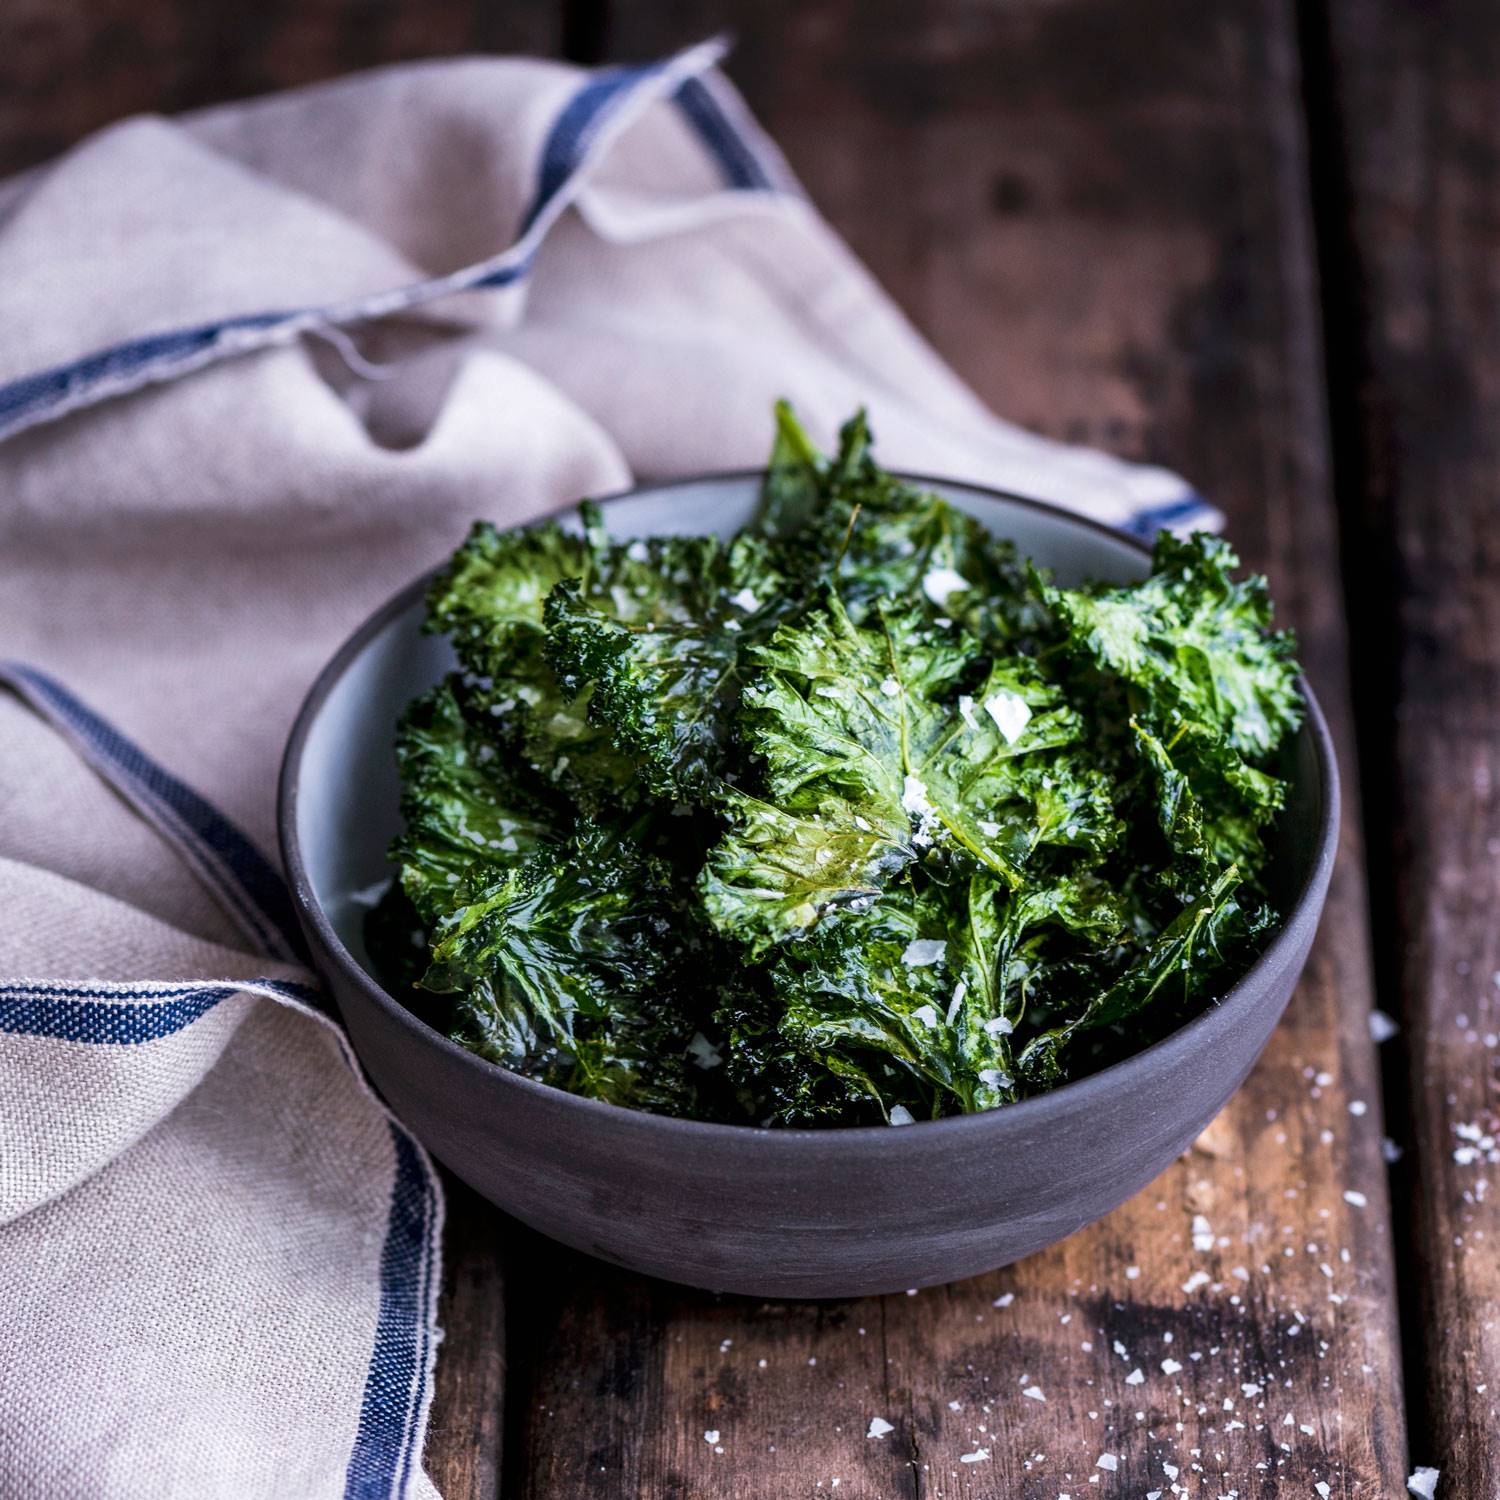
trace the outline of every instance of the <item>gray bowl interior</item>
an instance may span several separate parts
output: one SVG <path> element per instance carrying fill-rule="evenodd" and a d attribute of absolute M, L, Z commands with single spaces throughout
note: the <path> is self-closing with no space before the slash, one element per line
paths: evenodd
<path fill-rule="evenodd" d="M 307 736 L 302 756 L 298 833 L 308 881 L 342 943 L 358 963 L 369 968 L 362 931 L 364 915 L 391 875 L 385 849 L 399 828 L 398 785 L 392 751 L 394 725 L 406 704 L 441 678 L 455 663 L 447 640 L 421 633 L 422 600 L 418 589 L 407 607 L 389 620 L 333 686 Z M 1105 530 L 1067 525 L 1055 514 L 958 484 L 934 483 L 930 485 L 997 534 L 1014 539 L 1022 554 L 1053 570 L 1064 585 L 1094 578 L 1120 583 L 1144 576 L 1148 561 L 1138 545 Z M 606 504 L 611 534 L 623 538 L 689 531 L 731 535 L 754 515 L 760 481 L 754 475 L 697 480 L 638 491 Z M 561 519 L 577 527 L 576 510 Z"/>

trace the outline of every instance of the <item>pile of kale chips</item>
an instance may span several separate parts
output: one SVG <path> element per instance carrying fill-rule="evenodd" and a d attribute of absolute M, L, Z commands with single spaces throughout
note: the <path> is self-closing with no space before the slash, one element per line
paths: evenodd
<path fill-rule="evenodd" d="M 1257 951 L 1274 919 L 1262 885 L 1265 831 L 1284 801 L 1273 758 L 1301 714 L 1289 637 L 1271 632 L 1264 580 L 1234 581 L 1235 554 L 1215 537 L 1158 538 L 1150 579 L 1133 586 L 1060 589 L 966 514 L 878 469 L 862 415 L 845 426 L 837 456 L 823 457 L 782 407 L 759 519 L 729 542 L 699 535 L 613 541 L 590 506 L 581 536 L 549 524 L 505 533 L 480 522 L 430 590 L 428 628 L 450 635 L 463 669 L 411 706 L 398 732 L 405 829 L 392 848 L 400 879 L 371 918 L 371 951 L 418 1008 L 478 1054 L 564 1089 L 617 1104 L 700 1118 L 795 1125 L 895 1123 L 1000 1107 L 1138 1049 L 1211 999 Z"/>

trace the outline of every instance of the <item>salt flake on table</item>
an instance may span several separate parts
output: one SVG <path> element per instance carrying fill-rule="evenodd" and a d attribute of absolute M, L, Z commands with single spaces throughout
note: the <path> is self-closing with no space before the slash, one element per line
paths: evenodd
<path fill-rule="evenodd" d="M 1137 1367 L 1130 1372 L 1125 1378 L 1125 1383 L 1132 1386 L 1144 1383 L 1145 1377 L 1141 1368 Z"/>
<path fill-rule="evenodd" d="M 1107 1452 L 1100 1455 L 1096 1461 L 1096 1468 L 1110 1472 L 1118 1470 L 1118 1459 L 1116 1455 Z"/>
<path fill-rule="evenodd" d="M 714 1429 L 704 1431 L 703 1437 L 705 1442 L 711 1445 L 719 1443 L 721 1435 L 719 1430 Z"/>
<path fill-rule="evenodd" d="M 1205 1271 L 1194 1271 L 1182 1285 L 1183 1292 L 1191 1294 L 1209 1283 L 1211 1278 Z"/>
<path fill-rule="evenodd" d="M 893 1424 L 880 1417 L 871 1417 L 867 1433 L 867 1438 L 872 1439 L 882 1438 L 895 1429 Z"/>
<path fill-rule="evenodd" d="M 1381 1044 L 1397 1035 L 1400 1028 L 1393 1018 L 1383 1011 L 1377 1009 L 1371 1011 L 1368 1018 L 1369 1035 L 1375 1044 Z"/>
<path fill-rule="evenodd" d="M 1041 1402 L 1045 1402 L 1046 1398 L 1039 1386 L 1029 1385 L 1022 1389 L 1021 1396 Z"/>
<path fill-rule="evenodd" d="M 1356 1190 L 1344 1190 L 1342 1195 L 1345 1202 L 1357 1208 L 1363 1208 L 1367 1206 L 1368 1200 L 1365 1194 Z"/>
<path fill-rule="evenodd" d="M 972 1464 L 989 1460 L 991 1456 L 988 1448 L 980 1447 L 970 1453 L 960 1455 L 960 1463 Z"/>
<path fill-rule="evenodd" d="M 1406 1486 L 1410 1493 L 1423 1497 L 1423 1500 L 1433 1500 L 1440 1475 L 1440 1470 L 1432 1467 L 1418 1467 L 1407 1479 Z"/>

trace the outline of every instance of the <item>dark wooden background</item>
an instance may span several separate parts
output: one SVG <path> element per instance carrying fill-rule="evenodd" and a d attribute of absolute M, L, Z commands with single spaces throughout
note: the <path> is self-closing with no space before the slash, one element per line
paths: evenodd
<path fill-rule="evenodd" d="M 1342 855 L 1318 946 L 1287 1018 L 1249 1084 L 1188 1155 L 1104 1223 L 1012 1269 L 946 1289 L 840 1305 L 768 1305 L 696 1295 L 616 1272 L 540 1242 L 454 1188 L 441 1375 L 428 1464 L 446 1497 L 894 1497 L 1221 1496 L 1399 1496 L 1412 1465 L 1440 1466 L 1443 1500 L 1500 1497 L 1500 1215 L 1486 1157 L 1456 1127 L 1494 1133 L 1500 1101 L 1500 504 L 1500 7 L 1402 0 L 671 0 L 661 4 L 525 0 L 10 0 L 0 12 L 0 172 L 32 165 L 121 114 L 181 109 L 417 55 L 519 50 L 589 62 L 647 57 L 727 27 L 739 36 L 729 69 L 831 220 L 945 355 L 999 411 L 1049 433 L 1172 464 L 1221 504 L 1246 559 L 1267 571 L 1339 738 L 1349 794 Z M 1367 1026 L 1375 1004 L 1400 1020 L 1401 1035 L 1377 1049 Z M 872 1415 L 895 1424 L 887 1438 L 865 1437 Z M 1196 1215 L 1214 1239 L 1194 1247 Z"/>

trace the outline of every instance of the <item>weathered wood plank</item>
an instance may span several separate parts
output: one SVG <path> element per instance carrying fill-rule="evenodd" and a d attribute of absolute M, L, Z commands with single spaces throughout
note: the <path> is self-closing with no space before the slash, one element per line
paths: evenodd
<path fill-rule="evenodd" d="M 506 1322 L 501 1253 L 513 1227 L 503 1215 L 450 1175 L 445 1174 L 447 1208 L 444 1241 L 444 1278 L 438 1317 L 445 1334 L 438 1355 L 435 1392 L 423 1464 L 445 1500 L 494 1500 L 498 1497 L 506 1396 Z"/>
<path fill-rule="evenodd" d="M 228 0 L 7 0 L 0 28 L 0 176 L 46 160 L 97 128 L 134 113 L 175 111 L 280 89 L 398 60 L 476 52 L 557 53 L 562 38 L 561 5 L 554 0 L 509 0 L 503 5 L 476 4 L 469 0 L 261 0 L 254 5 Z"/>
<path fill-rule="evenodd" d="M 1192 1153 L 1102 1225 L 1013 1269 L 946 1289 L 840 1305 L 764 1305 L 683 1294 L 553 1254 L 512 1275 L 513 1298 L 546 1303 L 527 1336 L 532 1406 L 510 1428 L 506 1468 L 517 1496 L 694 1496 L 834 1493 L 861 1496 L 1140 1494 L 1181 1484 L 1189 1493 L 1394 1495 L 1404 1476 L 1405 1453 L 1375 1058 L 1366 1027 L 1371 984 L 1358 820 L 1351 818 L 1321 940 L 1287 1019 L 1250 1083 Z M 1283 0 L 1242 7 L 1173 0 L 1128 8 L 1091 0 L 981 7 L 933 3 L 914 27 L 909 8 L 816 3 L 678 5 L 667 19 L 622 11 L 614 19 L 616 50 L 641 57 L 728 23 L 742 38 L 732 70 L 826 211 L 943 350 L 997 408 L 1051 431 L 1179 465 L 1225 506 L 1248 559 L 1268 569 L 1342 744 L 1350 744 L 1343 621 L 1331 507 L 1293 26 Z M 874 1416 L 894 1424 L 885 1437 L 865 1436 Z"/>
<path fill-rule="evenodd" d="M 1326 9 L 1336 82 L 1328 124 L 1333 185 L 1347 202 L 1349 232 L 1330 284 L 1337 319 L 1358 338 L 1349 365 L 1357 399 L 1346 412 L 1351 552 L 1362 563 L 1353 616 L 1367 643 L 1364 673 L 1357 677 L 1370 751 L 1372 878 L 1381 883 L 1375 908 L 1392 914 L 1380 951 L 1390 1007 L 1402 1019 L 1406 1068 L 1392 1077 L 1409 1104 L 1394 1192 L 1413 1207 L 1403 1219 L 1419 1312 L 1409 1365 L 1415 1388 L 1413 1459 L 1442 1469 L 1441 1496 L 1500 1495 L 1500 1195 L 1492 1195 L 1500 1122 L 1500 561 L 1500 213 L 1500 117 L 1493 83 L 1500 65 L 1500 16 L 1491 5 L 1464 4 L 1432 9 L 1358 0 Z"/>

